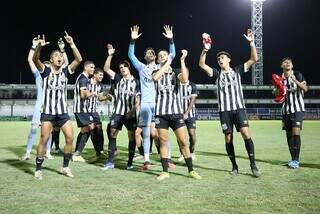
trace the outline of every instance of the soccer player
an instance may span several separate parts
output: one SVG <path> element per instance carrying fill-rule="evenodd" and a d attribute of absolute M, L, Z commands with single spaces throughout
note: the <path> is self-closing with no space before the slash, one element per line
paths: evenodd
<path fill-rule="evenodd" d="M 178 93 L 178 89 L 180 82 L 185 84 L 188 80 L 189 72 L 185 64 L 185 59 L 187 55 L 187 51 L 182 49 L 182 55 L 180 59 L 181 65 L 181 71 L 171 68 L 172 57 L 165 49 L 158 52 L 158 61 L 160 64 L 160 69 L 153 71 L 152 77 L 155 82 L 156 96 L 155 118 L 155 122 L 160 142 L 160 148 L 161 162 L 163 170 L 157 178 L 157 180 L 163 180 L 170 177 L 168 170 L 169 167 L 168 162 L 168 128 L 170 127 L 175 134 L 180 148 L 183 154 L 190 176 L 197 179 L 201 179 L 201 176 L 193 170 L 192 158 L 186 142 L 186 128 L 183 117 L 183 112 L 180 94 Z"/>
<path fill-rule="evenodd" d="M 35 78 L 36 87 L 37 91 L 37 97 L 36 102 L 34 108 L 32 119 L 30 133 L 29 131 L 28 139 L 26 147 L 26 153 L 22 156 L 21 160 L 29 160 L 30 158 L 31 151 L 36 138 L 37 130 L 40 124 L 41 109 L 42 101 L 42 86 L 43 82 L 40 73 L 32 59 L 35 57 L 35 50 L 36 48 L 39 44 L 40 40 L 40 36 L 33 38 L 32 45 L 32 47 L 29 52 L 28 57 L 28 62 L 31 70 Z M 51 147 L 50 142 L 51 137 L 49 137 L 47 145 L 46 153 L 46 157 L 49 159 L 53 159 L 53 158 L 50 153 Z M 64 43 L 59 40 L 58 43 L 60 50 L 64 49 Z M 67 65 L 68 63 L 68 59 L 66 53 L 64 52 L 63 56 L 65 60 L 65 64 Z"/>
<path fill-rule="evenodd" d="M 195 104 L 198 93 L 196 84 L 190 81 L 185 82 L 187 83 L 180 83 L 179 87 L 178 88 L 178 92 L 180 95 L 182 102 L 182 106 L 184 113 L 183 112 L 183 117 L 185 124 L 186 124 L 189 137 L 189 148 L 191 155 L 192 159 L 195 160 L 196 158 L 194 150 L 195 150 L 196 138 L 196 127 L 195 108 Z M 181 157 L 177 160 L 180 162 L 184 160 L 182 153 L 181 152 Z"/>
<path fill-rule="evenodd" d="M 135 55 L 135 41 L 143 34 L 139 33 L 139 26 L 134 25 L 131 29 L 131 41 L 129 45 L 128 55 L 131 62 L 139 73 L 140 80 L 141 94 L 141 100 L 140 111 L 138 121 L 138 127 L 136 133 L 138 139 L 142 130 L 143 138 L 144 160 L 143 170 L 147 170 L 151 167 L 150 160 L 150 134 L 156 140 L 155 145 L 159 144 L 157 134 L 154 123 L 152 123 L 152 118 L 154 114 L 155 108 L 155 88 L 152 76 L 152 71 L 159 69 L 159 65 L 155 64 L 156 56 L 155 51 L 151 48 L 147 48 L 144 52 L 144 57 L 146 64 L 139 61 Z M 173 31 L 171 26 L 164 26 L 164 31 L 163 35 L 169 40 L 169 49 L 173 59 L 175 55 L 175 46 L 173 40 Z"/>
<path fill-rule="evenodd" d="M 132 74 L 131 76 L 130 66 L 129 62 L 124 60 L 119 63 L 119 68 L 121 75 L 117 73 L 110 69 L 112 60 L 115 50 L 111 44 L 108 44 L 108 56 L 104 66 L 104 70 L 107 74 L 113 81 L 115 86 L 114 91 L 114 96 L 115 100 L 114 111 L 110 121 L 108 137 L 109 137 L 108 154 L 108 159 L 103 168 L 101 169 L 105 170 L 114 169 L 114 155 L 116 148 L 116 140 L 118 133 L 122 128 L 123 124 L 127 128 L 129 141 L 128 148 L 128 156 L 127 169 L 129 170 L 133 168 L 132 164 L 135 151 L 136 144 L 135 139 L 136 119 L 136 109 L 139 104 L 140 89 L 139 82 Z"/>
<path fill-rule="evenodd" d="M 69 75 L 74 73 L 75 70 L 82 60 L 82 58 L 72 38 L 66 31 L 64 38 L 71 48 L 75 59 L 74 59 L 70 65 L 63 67 L 64 62 L 62 53 L 58 50 L 51 51 L 50 60 L 51 64 L 50 67 L 44 65 L 39 59 L 41 49 L 46 43 L 44 38 L 40 41 L 40 45 L 38 48 L 39 53 L 35 60 L 37 67 L 41 68 L 43 81 L 43 105 L 41 117 L 41 136 L 37 151 L 35 178 L 42 179 L 42 165 L 44 160 L 43 157 L 45 150 L 44 148 L 52 130 L 53 126 L 59 126 L 65 137 L 66 145 L 65 143 L 64 152 L 63 165 L 60 170 L 61 174 L 70 177 L 74 177 L 69 167 L 68 168 L 71 156 L 73 139 L 73 130 L 67 110 L 67 82 Z"/>
<path fill-rule="evenodd" d="M 261 174 L 255 163 L 254 145 L 250 134 L 248 121 L 246 113 L 241 81 L 241 75 L 248 71 L 251 66 L 257 62 L 258 58 L 254 42 L 254 36 L 250 29 L 247 33 L 245 36 L 250 45 L 251 51 L 250 59 L 243 64 L 235 67 L 234 68 L 230 67 L 231 56 L 228 52 L 222 51 L 217 53 L 217 61 L 220 67 L 220 71 L 207 65 L 205 62 L 207 53 L 211 47 L 208 48 L 204 47 L 201 53 L 199 64 L 200 68 L 207 73 L 208 76 L 212 78 L 212 81 L 216 81 L 217 87 L 220 121 L 223 132 L 225 136 L 225 147 L 232 164 L 232 168 L 231 175 L 238 175 L 238 166 L 236 161 L 233 143 L 233 126 L 235 126 L 238 132 L 240 131 L 249 157 L 251 169 L 254 177 L 259 177 Z"/>
<path fill-rule="evenodd" d="M 90 114 L 88 108 L 89 107 L 87 103 L 91 97 L 96 97 L 99 95 L 95 92 L 91 92 L 88 88 L 90 83 L 90 79 L 94 72 L 95 68 L 95 64 L 91 61 L 86 61 L 84 64 L 84 68 L 82 73 L 78 77 L 75 84 L 74 92 L 73 109 L 74 113 L 77 123 L 77 125 L 80 129 L 77 139 L 75 152 L 72 157 L 72 161 L 77 162 L 85 162 L 81 154 L 90 135 L 90 131 L 94 129 L 94 123 L 93 118 Z"/>
<path fill-rule="evenodd" d="M 288 88 L 282 107 L 282 120 L 283 128 L 286 132 L 287 141 L 289 149 L 291 155 L 291 159 L 288 163 L 288 167 L 294 169 L 299 168 L 300 165 L 299 158 L 301 143 L 300 133 L 302 128 L 303 119 L 305 110 L 303 96 L 304 98 L 304 93 L 308 91 L 308 87 L 303 75 L 298 71 L 293 70 L 293 63 L 291 58 L 287 57 L 281 61 L 281 67 L 283 71 L 282 77 L 284 78 L 284 85 Z"/>

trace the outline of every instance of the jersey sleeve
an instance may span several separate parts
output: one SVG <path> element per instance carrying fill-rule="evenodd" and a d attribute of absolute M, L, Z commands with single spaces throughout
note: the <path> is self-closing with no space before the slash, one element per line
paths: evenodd
<path fill-rule="evenodd" d="M 295 71 L 294 74 L 296 78 L 299 82 L 303 82 L 306 81 L 302 73 L 297 71 Z"/>
<path fill-rule="evenodd" d="M 131 62 L 135 68 L 138 72 L 142 71 L 144 64 L 138 60 L 138 59 L 135 55 L 135 44 L 136 43 L 132 42 L 129 44 L 128 55 L 128 56 Z"/>
<path fill-rule="evenodd" d="M 115 85 L 119 82 L 121 82 L 119 81 L 123 78 L 122 77 L 120 74 L 116 73 L 115 72 L 113 81 Z"/>
<path fill-rule="evenodd" d="M 191 86 L 191 96 L 198 96 L 199 92 L 198 92 L 196 84 L 195 84 L 191 82 L 190 84 Z"/>
<path fill-rule="evenodd" d="M 48 76 L 49 76 L 49 75 L 51 72 L 51 68 L 46 66 L 45 66 L 42 72 L 40 73 L 42 78 L 44 78 Z"/>
<path fill-rule="evenodd" d="M 213 79 L 214 83 L 219 76 L 219 72 L 218 69 L 217 69 L 213 67 L 212 70 L 212 76 L 209 77 L 212 79 Z"/>
<path fill-rule="evenodd" d="M 234 69 L 235 72 L 240 74 L 241 75 L 246 72 L 247 72 L 247 69 L 245 64 L 240 64 L 242 65 L 237 65 Z"/>
<path fill-rule="evenodd" d="M 82 89 L 87 89 L 88 85 L 88 83 L 87 79 L 84 75 L 80 78 L 79 78 L 78 82 L 79 80 L 79 88 Z"/>

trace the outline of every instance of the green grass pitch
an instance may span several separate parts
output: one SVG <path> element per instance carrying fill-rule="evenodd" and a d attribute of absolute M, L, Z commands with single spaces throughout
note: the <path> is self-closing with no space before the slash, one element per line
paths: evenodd
<path fill-rule="evenodd" d="M 252 177 L 243 141 L 239 133 L 235 134 L 235 148 L 240 174 L 234 178 L 228 173 L 231 168 L 231 164 L 225 152 L 224 139 L 218 121 L 197 121 L 197 140 L 196 151 L 197 159 L 194 163 L 194 167 L 204 179 L 196 180 L 187 177 L 187 170 L 184 164 L 177 164 L 177 168 L 171 171 L 170 178 L 161 182 L 157 181 L 156 176 L 161 172 L 161 166 L 156 154 L 152 155 L 153 168 L 146 172 L 139 172 L 142 161 L 134 162 L 135 169 L 131 171 L 125 170 L 127 158 L 127 143 L 126 132 L 122 131 L 119 136 L 118 145 L 119 155 L 116 160 L 116 169 L 109 171 L 100 170 L 102 163 L 69 163 L 75 177 L 71 179 L 58 174 L 58 170 L 62 162 L 62 156 L 56 156 L 54 160 L 44 160 L 44 179 L 40 181 L 34 179 L 33 175 L 35 168 L 35 149 L 32 153 L 32 159 L 28 161 L 18 160 L 24 152 L 27 137 L 31 122 L 0 122 L 1 141 L 0 146 L 0 213 L 320 213 L 320 121 L 304 121 L 302 135 L 301 168 L 296 170 L 288 169 L 285 165 L 289 158 L 289 153 L 280 121 L 251 121 L 250 125 L 256 152 L 257 164 L 263 175 L 259 178 Z M 94 152 L 90 139 L 83 155 L 87 160 L 94 156 Z M 175 138 L 171 135 L 173 155 L 173 160 L 177 160 L 179 154 Z M 78 135 L 78 129 L 74 128 L 74 134 Z M 62 146 L 64 142 L 61 134 L 60 139 Z M 105 150 L 108 142 L 105 141 Z"/>

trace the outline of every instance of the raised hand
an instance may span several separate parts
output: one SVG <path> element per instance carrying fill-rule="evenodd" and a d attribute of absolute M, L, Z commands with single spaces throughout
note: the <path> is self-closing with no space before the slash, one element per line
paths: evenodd
<path fill-rule="evenodd" d="M 248 29 L 247 32 L 247 34 L 243 34 L 243 35 L 250 43 L 254 41 L 254 35 L 251 29 Z"/>
<path fill-rule="evenodd" d="M 58 43 L 57 41 L 60 51 L 64 51 L 65 45 L 65 44 L 62 38 L 59 38 Z"/>
<path fill-rule="evenodd" d="M 49 44 L 50 44 L 50 42 L 46 42 L 45 40 L 45 36 L 46 35 L 42 34 L 42 39 L 39 39 L 39 44 L 40 42 L 41 47 L 43 47 Z"/>
<path fill-rule="evenodd" d="M 187 58 L 188 52 L 188 51 L 184 49 L 182 50 L 181 51 L 182 55 L 180 59 L 181 61 L 184 60 L 185 60 L 186 56 Z"/>
<path fill-rule="evenodd" d="M 108 53 L 109 57 L 110 56 L 114 54 L 115 52 L 115 50 L 111 44 L 109 44 L 107 45 Z"/>
<path fill-rule="evenodd" d="M 40 35 L 38 35 L 38 36 L 33 38 L 32 43 L 32 48 L 35 49 L 38 45 L 40 41 Z"/>
<path fill-rule="evenodd" d="M 164 27 L 164 31 L 166 32 L 162 33 L 167 39 L 173 39 L 173 35 L 172 26 L 166 25 Z"/>
<path fill-rule="evenodd" d="M 209 34 L 205 33 L 203 33 L 202 36 L 203 39 L 202 42 L 204 46 L 204 49 L 208 51 L 209 50 L 211 49 L 212 41 L 212 40 Z"/>
<path fill-rule="evenodd" d="M 64 31 L 65 35 L 64 37 L 67 43 L 71 45 L 74 44 L 73 38 L 69 35 L 68 34 L 66 31 Z"/>
<path fill-rule="evenodd" d="M 142 34 L 141 32 L 139 35 L 139 26 L 135 25 L 134 26 L 130 28 L 131 32 L 131 39 L 134 40 L 138 39 Z"/>

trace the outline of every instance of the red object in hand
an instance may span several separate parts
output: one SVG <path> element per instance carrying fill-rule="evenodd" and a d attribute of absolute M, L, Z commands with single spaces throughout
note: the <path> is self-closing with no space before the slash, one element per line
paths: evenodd
<path fill-rule="evenodd" d="M 276 88 L 278 91 L 278 96 L 277 94 L 274 100 L 275 102 L 279 103 L 283 103 L 285 99 L 285 96 L 287 92 L 287 87 L 284 85 L 283 80 L 285 79 L 280 76 L 276 74 L 272 74 L 272 83 Z"/>
<path fill-rule="evenodd" d="M 210 49 L 213 42 L 209 34 L 205 33 L 203 33 L 202 36 L 203 40 L 202 40 L 204 47 L 208 50 Z"/>

